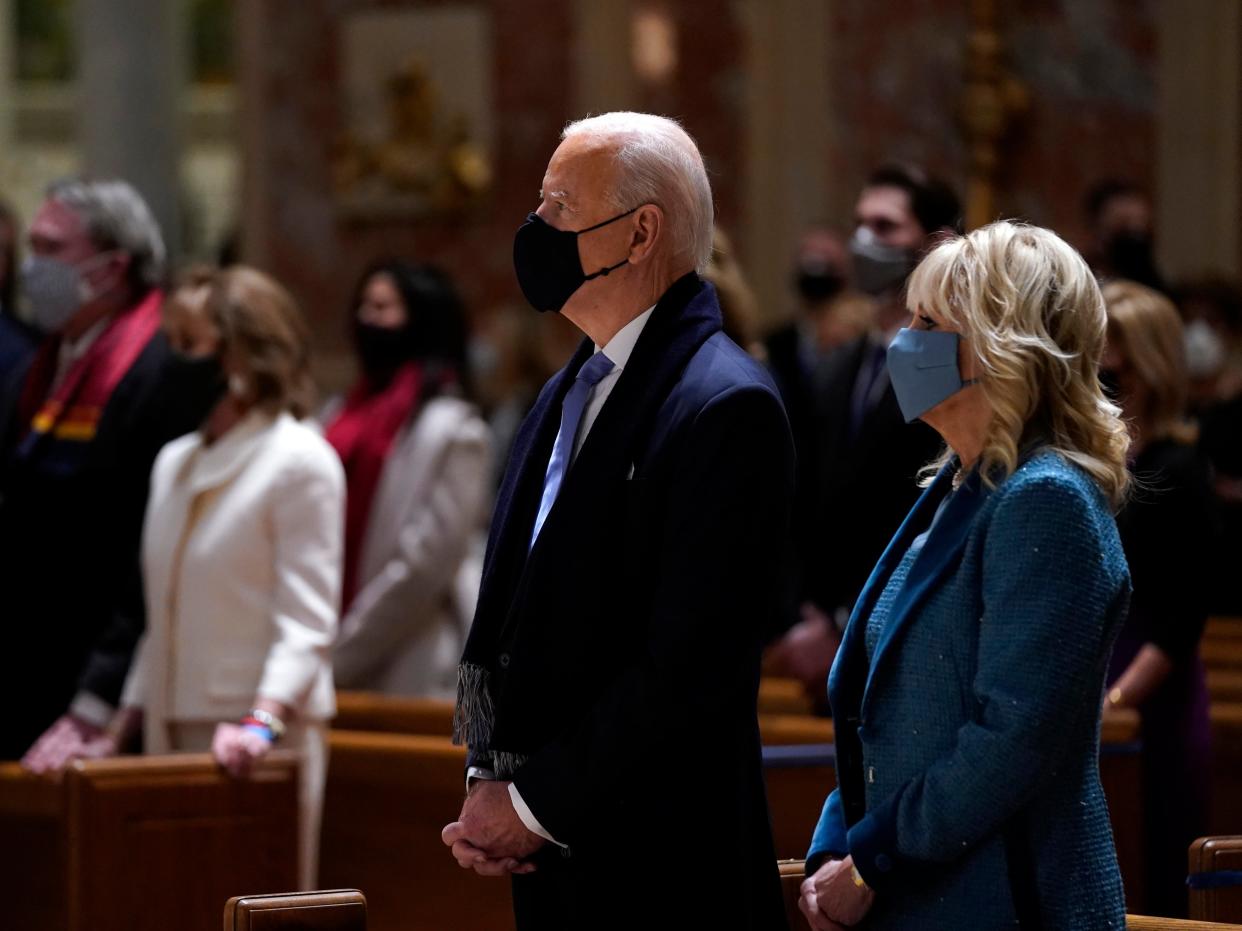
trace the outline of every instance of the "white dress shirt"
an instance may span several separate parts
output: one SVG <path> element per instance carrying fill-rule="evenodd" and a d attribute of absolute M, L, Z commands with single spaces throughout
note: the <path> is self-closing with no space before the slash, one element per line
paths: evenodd
<path fill-rule="evenodd" d="M 595 352 L 603 352 L 613 364 L 614 368 L 593 387 L 588 399 L 574 444 L 573 459 L 577 455 L 629 360 L 645 326 L 654 310 L 654 305 L 629 322 L 602 347 L 596 344 Z M 561 847 L 568 846 L 556 840 L 540 823 L 520 795 L 515 785 L 511 781 L 508 789 L 514 809 L 529 831 Z M 479 767 L 470 767 L 467 773 L 468 781 L 473 778 L 494 778 L 493 772 Z"/>

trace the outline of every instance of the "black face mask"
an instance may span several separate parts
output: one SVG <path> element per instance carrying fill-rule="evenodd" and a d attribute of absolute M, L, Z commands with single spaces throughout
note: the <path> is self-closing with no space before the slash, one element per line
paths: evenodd
<path fill-rule="evenodd" d="M 388 377 L 398 368 L 413 357 L 410 335 L 407 327 L 395 329 L 358 322 L 355 326 L 355 342 L 363 370 L 371 377 Z"/>
<path fill-rule="evenodd" d="M 227 381 L 222 368 L 220 359 L 215 355 L 201 356 L 189 356 L 175 351 L 169 371 L 169 395 L 180 409 L 193 413 L 200 420 L 206 417 L 227 390 Z"/>
<path fill-rule="evenodd" d="M 794 284 L 799 294 L 805 301 L 817 303 L 830 299 L 839 293 L 844 285 L 842 277 L 817 265 L 804 265 L 795 270 Z"/>
<path fill-rule="evenodd" d="M 539 312 L 559 311 L 574 293 L 587 281 L 603 276 L 628 264 L 628 259 L 588 274 L 582 269 L 577 242 L 578 236 L 597 230 L 633 213 L 640 208 L 637 207 L 583 230 L 573 231 L 555 229 L 534 213 L 530 213 L 514 237 L 514 265 L 518 282 L 528 302 Z"/>
<path fill-rule="evenodd" d="M 1160 290 L 1163 286 L 1163 282 L 1155 264 L 1152 238 L 1146 233 L 1125 230 L 1114 234 L 1107 243 L 1107 251 L 1109 262 L 1115 275 Z"/>

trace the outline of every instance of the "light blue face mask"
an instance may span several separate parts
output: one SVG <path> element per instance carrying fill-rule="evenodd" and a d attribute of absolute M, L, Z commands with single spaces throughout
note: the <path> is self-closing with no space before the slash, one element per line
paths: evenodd
<path fill-rule="evenodd" d="M 978 379 L 962 381 L 958 365 L 958 347 L 960 335 L 954 332 L 901 328 L 889 345 L 887 355 L 888 373 L 901 411 L 906 422 L 911 422 L 967 386 L 977 383 Z"/>

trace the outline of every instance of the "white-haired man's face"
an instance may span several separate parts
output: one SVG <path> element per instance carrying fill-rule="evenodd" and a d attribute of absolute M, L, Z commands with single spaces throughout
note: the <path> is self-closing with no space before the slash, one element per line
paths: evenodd
<path fill-rule="evenodd" d="M 611 218 L 618 212 L 607 196 L 615 183 L 616 170 L 611 146 L 584 136 L 573 136 L 561 142 L 551 158 L 543 180 L 537 216 L 556 229 L 574 231 L 585 230 Z M 589 275 L 625 260 L 630 251 L 634 230 L 634 220 L 627 216 L 616 222 L 580 235 L 577 240 L 579 257 L 584 273 Z M 586 307 L 611 289 L 622 285 L 630 266 L 624 266 L 607 276 L 587 281 L 572 295 L 563 309 L 572 313 L 575 307 Z"/>

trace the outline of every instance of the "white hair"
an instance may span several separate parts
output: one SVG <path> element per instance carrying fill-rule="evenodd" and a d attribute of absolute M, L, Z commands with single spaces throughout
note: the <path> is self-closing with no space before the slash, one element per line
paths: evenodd
<path fill-rule="evenodd" d="M 660 206 L 667 220 L 674 257 L 691 262 L 700 274 L 708 267 L 711 258 L 714 226 L 714 208 L 711 190 L 702 157 L 694 140 L 676 120 L 651 114 L 621 111 L 598 115 L 569 123 L 562 132 L 562 139 L 583 135 L 588 135 L 614 147 L 617 166 L 617 184 L 608 196 L 617 210 L 626 210 L 645 204 Z"/>
<path fill-rule="evenodd" d="M 47 190 L 47 197 L 70 208 L 80 217 L 92 242 L 102 251 L 115 249 L 131 256 L 130 279 L 135 290 L 144 291 L 162 283 L 165 270 L 166 250 L 161 231 L 148 206 L 141 196 L 129 183 L 119 180 L 89 181 L 77 177 L 54 182 Z"/>

